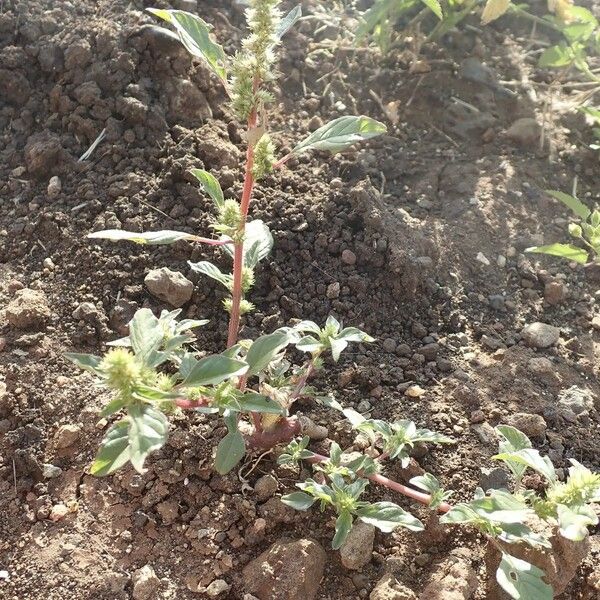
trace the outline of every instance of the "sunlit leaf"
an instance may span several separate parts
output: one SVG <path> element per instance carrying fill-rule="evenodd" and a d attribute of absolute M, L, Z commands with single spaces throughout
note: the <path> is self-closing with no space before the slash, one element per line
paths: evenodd
<path fill-rule="evenodd" d="M 130 424 L 127 419 L 123 419 L 112 426 L 102 440 L 100 449 L 90 469 L 91 475 L 103 476 L 108 475 L 127 463 L 130 459 L 129 432 Z"/>
<path fill-rule="evenodd" d="M 309 495 L 303 492 L 294 492 L 289 494 L 288 494 L 281 497 L 281 501 L 285 504 L 297 510 L 303 511 L 306 510 L 312 506 L 316 500 L 316 499 Z"/>
<path fill-rule="evenodd" d="M 582 202 L 578 198 L 557 190 L 545 190 L 549 195 L 563 203 L 577 216 L 581 219 L 585 221 L 591 213 L 590 209 Z"/>
<path fill-rule="evenodd" d="M 245 453 L 245 443 L 242 434 L 236 429 L 230 431 L 218 444 L 215 460 L 215 468 L 219 474 L 227 474 L 241 459 Z"/>
<path fill-rule="evenodd" d="M 277 39 L 281 39 L 291 28 L 300 18 L 302 15 L 301 5 L 298 5 L 288 12 L 286 16 L 282 18 L 277 29 L 275 33 Z"/>
<path fill-rule="evenodd" d="M 329 151 L 335 153 L 346 149 L 355 143 L 373 138 L 386 132 L 386 128 L 384 124 L 365 116 L 345 116 L 336 119 L 317 129 L 293 149 L 292 154 L 312 149 Z"/>
<path fill-rule="evenodd" d="M 149 12 L 171 24 L 175 29 L 182 43 L 190 54 L 204 60 L 221 80 L 226 81 L 226 70 L 227 58 L 222 47 L 211 39 L 210 34 L 212 27 L 199 17 L 189 12 L 178 10 L 168 10 L 149 8 Z"/>
<path fill-rule="evenodd" d="M 422 531 L 424 528 L 423 524 L 415 517 L 397 505 L 391 502 L 376 502 L 359 509 L 357 514 L 361 520 L 376 527 L 385 533 L 389 533 L 398 527 L 402 526 L 412 531 Z"/>
<path fill-rule="evenodd" d="M 187 363 L 186 368 L 188 375 L 178 387 L 194 387 L 210 385 L 215 385 L 233 377 L 243 375 L 248 369 L 248 365 L 244 362 L 221 355 L 213 355 L 201 359 L 193 364 L 193 366 Z"/>
<path fill-rule="evenodd" d="M 169 230 L 156 231 L 139 233 L 113 229 L 114 230 L 104 230 L 91 233 L 86 236 L 91 239 L 105 239 L 113 241 L 129 241 L 144 245 L 163 245 L 172 244 L 178 241 L 184 240 L 193 241 L 197 239 L 197 236 L 187 233 Z"/>
<path fill-rule="evenodd" d="M 487 0 L 487 1 L 482 13 L 481 20 L 482 24 L 485 25 L 495 20 L 501 16 L 506 13 L 511 4 L 511 0 Z"/>
<path fill-rule="evenodd" d="M 438 19 L 443 20 L 443 15 L 442 8 L 439 0 L 420 0 L 426 6 L 436 15 Z"/>
<path fill-rule="evenodd" d="M 149 404 L 136 404 L 129 407 L 128 412 L 130 424 L 129 431 L 129 450 L 131 463 L 138 472 L 143 473 L 144 469 L 143 467 L 145 460 L 149 453 L 158 449 L 166 443 L 168 432 L 168 422 L 164 414 Z"/>
<path fill-rule="evenodd" d="M 555 243 L 548 245 L 527 248 L 524 252 L 545 254 L 559 257 L 576 262 L 580 264 L 584 264 L 588 262 L 588 251 L 571 244 Z"/>
<path fill-rule="evenodd" d="M 353 519 L 352 514 L 348 511 L 345 510 L 341 512 L 336 520 L 335 527 L 335 535 L 332 542 L 332 547 L 335 551 L 340 548 L 346 539 L 352 527 Z"/>
<path fill-rule="evenodd" d="M 220 208 L 224 202 L 224 196 L 220 185 L 217 179 L 213 175 L 206 171 L 201 169 L 192 169 L 191 172 L 198 180 L 203 187 L 204 191 L 211 197 L 217 207 Z"/>
<path fill-rule="evenodd" d="M 545 574 L 541 569 L 527 562 L 503 552 L 502 557 L 496 576 L 499 585 L 515 600 L 552 600 L 553 596 L 553 592 L 552 587 L 543 581 Z"/>
<path fill-rule="evenodd" d="M 262 336 L 256 339 L 252 344 L 249 349 L 245 359 L 249 366 L 248 375 L 253 375 L 257 374 L 268 366 L 271 361 L 289 344 L 289 338 L 287 334 L 283 332 L 274 332 L 274 333 Z"/>

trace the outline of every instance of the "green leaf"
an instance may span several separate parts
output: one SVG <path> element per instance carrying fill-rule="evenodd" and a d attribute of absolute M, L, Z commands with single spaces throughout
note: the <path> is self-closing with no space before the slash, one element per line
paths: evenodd
<path fill-rule="evenodd" d="M 436 15 L 439 20 L 443 20 L 443 15 L 442 8 L 440 4 L 439 0 L 420 0 L 426 6 Z"/>
<path fill-rule="evenodd" d="M 253 268 L 270 253 L 274 242 L 273 237 L 267 225 L 261 220 L 254 220 L 247 223 L 244 235 L 244 244 L 243 248 L 244 256 L 244 266 Z M 223 246 L 223 250 L 232 257 L 234 253 L 233 243 Z M 232 239 L 228 236 L 222 236 L 222 240 L 227 240 Z"/>
<path fill-rule="evenodd" d="M 295 492 L 288 494 L 281 497 L 281 501 L 285 504 L 297 510 L 301 510 L 302 511 L 306 510 L 312 506 L 316 500 L 316 499 L 309 495 L 303 492 Z"/>
<path fill-rule="evenodd" d="M 214 202 L 217 208 L 221 208 L 224 203 L 224 196 L 220 185 L 217 179 L 210 173 L 201 169 L 192 169 L 190 172 L 197 178 L 206 193 L 208 193 Z"/>
<path fill-rule="evenodd" d="M 525 465 L 539 473 L 545 477 L 551 482 L 556 481 L 556 475 L 554 467 L 548 457 L 542 457 L 536 449 L 526 448 L 518 451 L 498 454 L 492 457 L 494 460 L 501 460 L 508 463 L 511 461 Z"/>
<path fill-rule="evenodd" d="M 348 510 L 343 510 L 336 519 L 335 528 L 335 535 L 332 542 L 332 547 L 335 551 L 340 548 L 346 539 L 349 533 L 352 528 L 353 520 L 352 514 Z"/>
<path fill-rule="evenodd" d="M 222 81 L 226 81 L 226 70 L 227 58 L 222 47 L 211 39 L 210 34 L 212 27 L 199 17 L 188 12 L 177 10 L 167 10 L 148 8 L 149 12 L 173 25 L 182 43 L 190 54 L 206 61 L 209 66 Z"/>
<path fill-rule="evenodd" d="M 208 261 L 201 261 L 194 263 L 188 260 L 188 264 L 193 271 L 207 276 L 217 281 L 227 288 L 230 292 L 233 284 L 233 279 L 232 275 L 223 273 L 215 265 Z"/>
<path fill-rule="evenodd" d="M 584 221 L 587 219 L 591 212 L 587 206 L 575 197 L 560 191 L 552 190 L 545 190 L 549 195 L 563 203 L 577 216 Z"/>
<path fill-rule="evenodd" d="M 102 440 L 100 449 L 90 469 L 90 474 L 98 476 L 104 476 L 113 472 L 125 464 L 130 460 L 129 434 L 130 424 L 129 419 L 123 419 L 112 426 Z"/>
<path fill-rule="evenodd" d="M 229 472 L 241 460 L 245 453 L 245 443 L 242 434 L 236 429 L 230 431 L 218 444 L 215 461 L 215 467 L 218 473 L 223 475 Z"/>
<path fill-rule="evenodd" d="M 65 353 L 65 358 L 72 362 L 80 368 L 98 375 L 98 367 L 102 360 L 102 358 L 94 355 L 89 354 L 69 353 Z"/>
<path fill-rule="evenodd" d="M 365 507 L 358 509 L 357 514 L 361 520 L 376 527 L 385 533 L 391 532 L 399 526 L 402 526 L 412 531 L 422 531 L 424 528 L 423 524 L 415 517 L 394 503 L 390 502 L 377 502 L 369 504 Z"/>
<path fill-rule="evenodd" d="M 527 562 L 503 552 L 501 561 L 498 569 L 496 572 L 496 579 L 503 590 L 516 600 L 552 600 L 553 596 L 553 592 L 552 587 L 543 581 L 545 574 L 541 569 Z"/>
<path fill-rule="evenodd" d="M 153 356 L 159 349 L 164 338 L 164 331 L 157 317 L 147 308 L 142 308 L 137 311 L 129 324 L 129 339 L 133 350 L 137 358 L 141 360 L 144 364 L 150 365 L 153 361 Z"/>
<path fill-rule="evenodd" d="M 166 442 L 168 434 L 168 422 L 164 414 L 149 404 L 138 404 L 129 406 L 128 412 L 130 421 L 129 434 L 129 446 L 130 460 L 134 468 L 140 473 L 145 473 L 143 466 L 144 462 L 149 453 L 158 449 L 163 446 Z"/>
<path fill-rule="evenodd" d="M 266 396 L 253 392 L 249 392 L 239 398 L 240 404 L 242 410 L 255 412 L 281 415 L 285 414 L 285 410 L 282 406 L 272 399 Z"/>
<path fill-rule="evenodd" d="M 310 149 L 325 150 L 334 153 L 345 150 L 355 143 L 375 137 L 386 132 L 385 125 L 375 120 L 365 116 L 345 116 L 336 119 L 318 129 L 312 133 L 292 150 L 292 154 L 302 152 Z"/>
<path fill-rule="evenodd" d="M 156 231 L 140 233 L 114 229 L 98 231 L 88 234 L 86 238 L 93 239 L 107 239 L 113 241 L 122 241 L 120 240 L 130 241 L 144 245 L 163 245 L 172 244 L 178 241 L 185 240 L 193 241 L 199 238 L 195 235 L 187 233 L 169 230 Z"/>
<path fill-rule="evenodd" d="M 531 441 L 526 435 L 514 427 L 507 425 L 500 425 L 495 428 L 496 433 L 501 437 L 499 444 L 499 453 L 504 454 L 513 452 L 532 447 Z M 515 477 L 520 480 L 528 467 L 521 463 L 506 459 L 505 462 Z"/>
<path fill-rule="evenodd" d="M 277 332 L 262 336 L 256 339 L 252 344 L 249 349 L 245 359 L 249 366 L 248 375 L 255 375 L 267 367 L 271 362 L 289 343 L 289 337 L 286 332 Z"/>
<path fill-rule="evenodd" d="M 576 262 L 580 264 L 585 264 L 588 260 L 588 253 L 586 250 L 570 244 L 555 243 L 549 245 L 527 248 L 524 252 L 545 254 L 559 257 Z"/>
<path fill-rule="evenodd" d="M 291 28 L 300 18 L 302 15 L 301 5 L 298 5 L 288 12 L 286 16 L 282 18 L 276 31 L 275 35 L 277 39 L 281 39 Z"/>
<path fill-rule="evenodd" d="M 591 507 L 583 505 L 581 506 L 569 507 L 560 503 L 557 508 L 558 521 L 561 535 L 566 538 L 573 541 L 581 541 L 587 537 L 588 533 L 588 527 L 598 525 L 598 517 L 595 512 Z"/>
<path fill-rule="evenodd" d="M 562 44 L 560 45 L 556 45 L 546 49 L 539 58 L 538 65 L 542 68 L 546 68 L 553 67 L 553 68 L 565 66 L 570 64 L 574 61 L 574 57 L 569 48 Z"/>
<path fill-rule="evenodd" d="M 248 369 L 248 365 L 244 362 L 221 355 L 212 355 L 197 361 L 191 368 L 187 364 L 188 375 L 178 387 L 193 387 L 211 385 L 215 385 L 233 377 L 243 375 Z"/>
<path fill-rule="evenodd" d="M 117 412 L 123 408 L 127 405 L 127 400 L 121 397 L 117 397 L 107 404 L 103 408 L 100 412 L 100 416 L 104 418 L 113 414 Z"/>

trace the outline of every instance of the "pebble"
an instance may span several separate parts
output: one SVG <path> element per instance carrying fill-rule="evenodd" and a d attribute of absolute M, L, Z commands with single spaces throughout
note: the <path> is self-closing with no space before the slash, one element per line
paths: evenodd
<path fill-rule="evenodd" d="M 133 584 L 132 596 L 134 600 L 151 600 L 158 597 L 158 594 L 161 583 L 154 570 L 150 565 L 146 565 L 133 572 L 132 578 Z"/>
<path fill-rule="evenodd" d="M 277 541 L 264 552 L 245 566 L 242 572 L 245 590 L 263 600 L 281 598 L 288 600 L 315 600 L 317 595 L 327 559 L 327 555 L 319 543 L 310 539 L 303 539 L 291 540 L 287 539 Z"/>
<path fill-rule="evenodd" d="M 592 327 L 596 330 L 600 330 L 600 315 L 597 315 L 592 318 L 591 323 Z"/>
<path fill-rule="evenodd" d="M 170 270 L 166 267 L 161 268 L 151 270 L 146 276 L 144 281 L 148 289 L 154 296 L 176 308 L 181 307 L 192 298 L 194 284 L 179 272 Z"/>
<path fill-rule="evenodd" d="M 54 435 L 54 440 L 56 448 L 63 449 L 73 445 L 80 437 L 81 433 L 81 429 L 79 426 L 72 424 L 67 424 L 59 427 L 59 428 Z"/>
<path fill-rule="evenodd" d="M 361 568 L 370 562 L 372 555 L 375 536 L 375 530 L 374 526 L 363 522 L 358 519 L 353 526 L 345 541 L 340 548 L 340 558 L 343 565 L 348 569 L 357 570 Z"/>
<path fill-rule="evenodd" d="M 393 353 L 396 351 L 397 345 L 395 340 L 391 338 L 385 338 L 382 345 L 384 351 L 389 353 Z"/>
<path fill-rule="evenodd" d="M 221 595 L 227 593 L 231 589 L 231 585 L 228 584 L 225 580 L 221 579 L 215 579 L 210 585 L 206 587 L 206 592 L 207 596 L 211 598 L 215 598 Z"/>
<path fill-rule="evenodd" d="M 516 145 L 527 147 L 535 147 L 539 142 L 541 131 L 541 127 L 534 118 L 527 117 L 518 119 L 512 123 L 510 127 L 506 130 L 505 134 L 508 139 Z"/>
<path fill-rule="evenodd" d="M 277 492 L 278 486 L 278 481 L 272 474 L 265 474 L 257 480 L 254 486 L 254 492 L 258 501 L 261 502 L 266 500 L 271 497 Z"/>
<path fill-rule="evenodd" d="M 45 294 L 40 291 L 25 288 L 16 291 L 15 296 L 9 303 L 6 308 L 6 317 L 10 325 L 16 328 L 20 329 L 41 328 L 50 317 L 51 313 Z"/>
<path fill-rule="evenodd" d="M 331 299 L 335 299 L 339 297 L 341 287 L 339 282 L 336 282 L 329 284 L 327 288 L 326 293 L 327 298 Z"/>
<path fill-rule="evenodd" d="M 357 260 L 356 254 L 352 251 L 348 249 L 344 249 L 341 255 L 341 259 L 344 264 L 349 265 L 351 266 L 356 264 Z"/>
<path fill-rule="evenodd" d="M 58 196 L 62 189 L 62 184 L 60 179 L 57 175 L 50 178 L 47 188 L 47 193 L 50 198 L 54 198 Z"/>
<path fill-rule="evenodd" d="M 590 391 L 576 386 L 572 386 L 559 392 L 558 397 L 557 409 L 560 415 L 566 420 L 573 423 L 580 418 L 585 418 L 594 407 L 594 398 Z"/>
<path fill-rule="evenodd" d="M 63 504 L 57 504 L 52 507 L 49 515 L 49 519 L 54 522 L 61 520 L 70 512 L 67 506 Z"/>
<path fill-rule="evenodd" d="M 315 115 L 309 120 L 308 125 L 308 129 L 312 132 L 323 126 L 323 122 L 321 118 L 317 115 Z"/>
<path fill-rule="evenodd" d="M 544 298 L 548 304 L 553 305 L 557 305 L 561 303 L 565 300 L 566 292 L 565 286 L 562 282 L 553 281 L 545 284 L 544 293 Z"/>
<path fill-rule="evenodd" d="M 518 429 L 526 435 L 532 437 L 543 437 L 547 428 L 546 420 L 540 415 L 520 412 L 508 416 L 506 420 L 508 424 Z"/>
<path fill-rule="evenodd" d="M 45 479 L 53 479 L 59 477 L 62 473 L 62 469 L 59 467 L 48 463 L 42 464 L 42 474 Z"/>
<path fill-rule="evenodd" d="M 540 322 L 534 322 L 524 327 L 521 333 L 521 335 L 527 345 L 536 348 L 547 348 L 556 344 L 560 337 L 560 329 L 548 324 Z"/>
<path fill-rule="evenodd" d="M 485 491 L 492 489 L 497 489 L 508 488 L 509 477 L 506 471 L 498 466 L 494 468 L 481 468 L 481 473 L 479 481 L 479 486 Z"/>
<path fill-rule="evenodd" d="M 369 596 L 369 600 L 417 600 L 417 596 L 408 588 L 398 581 L 392 573 L 386 573 L 377 583 Z"/>
<path fill-rule="evenodd" d="M 479 252 L 476 257 L 476 261 L 477 260 L 483 264 L 483 265 L 488 266 L 490 265 L 490 262 L 488 258 L 481 252 Z"/>

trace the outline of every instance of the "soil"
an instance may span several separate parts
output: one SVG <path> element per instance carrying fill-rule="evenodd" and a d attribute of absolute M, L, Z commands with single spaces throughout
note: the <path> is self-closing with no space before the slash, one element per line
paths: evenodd
<path fill-rule="evenodd" d="M 351 47 L 356 14 L 349 3 L 330 6 L 303 0 L 304 19 L 286 36 L 281 63 L 281 88 L 270 126 L 282 152 L 311 129 L 342 114 L 366 114 L 387 122 L 388 135 L 339 156 L 304 155 L 259 185 L 251 213 L 269 224 L 275 239 L 274 252 L 261 268 L 252 298 L 258 310 L 245 320 L 244 337 L 272 330 L 300 317 L 322 322 L 331 313 L 377 337 L 377 343 L 348 350 L 312 382 L 345 403 L 382 418 L 409 418 L 455 437 L 456 445 L 431 449 L 417 459 L 460 499 L 470 497 L 497 447 L 489 428 L 517 413 L 538 414 L 534 443 L 563 470 L 571 457 L 596 470 L 600 465 L 598 357 L 600 332 L 592 326 L 599 286 L 588 269 L 522 253 L 530 245 L 564 239 L 567 214 L 543 190 L 571 190 L 576 175 L 578 195 L 589 202 L 599 201 L 598 157 L 585 147 L 590 138 L 582 118 L 566 109 L 577 93 L 569 87 L 549 87 L 550 75 L 538 69 L 529 25 L 509 17 L 483 29 L 475 20 L 423 51 L 420 72 L 410 72 L 411 53 L 401 47 L 382 57 L 377 50 Z M 328 549 L 333 527 L 332 515 L 288 511 L 274 498 L 259 500 L 235 473 L 223 478 L 211 470 L 211 451 L 225 431 L 221 424 L 193 414 L 175 417 L 168 446 L 151 457 L 145 476 L 127 469 L 101 480 L 86 473 L 107 423 L 97 415 L 107 396 L 62 357 L 66 351 L 101 353 L 106 342 L 121 335 L 135 307 L 167 308 L 148 293 L 142 282 L 149 269 L 166 266 L 198 282 L 186 261 L 223 258 L 213 250 L 184 243 L 156 249 L 86 241 L 87 233 L 104 228 L 209 232 L 211 205 L 187 172 L 202 167 L 218 176 L 228 197 L 240 196 L 244 130 L 224 105 L 224 91 L 203 65 L 193 62 L 181 47 L 152 27 L 153 19 L 143 11 L 146 1 L 3 0 L 0 5 L 0 304 L 5 307 L 25 288 L 35 291 L 39 309 L 27 325 L 0 317 L 0 570 L 9 572 L 0 582 L 0 597 L 12 600 L 131 598 L 133 571 L 149 564 L 159 577 L 158 598 L 207 598 L 200 590 L 218 578 L 232 586 L 222 597 L 244 598 L 242 568 L 279 538 L 311 537 Z M 329 549 L 319 599 L 365 598 L 391 564 L 402 583 L 419 593 L 437 562 L 462 547 L 481 582 L 473 598 L 486 598 L 484 547 L 476 535 L 420 536 L 401 529 L 391 535 L 376 535 L 373 560 L 357 574 L 346 569 Z M 186 316 L 211 319 L 198 333 L 198 347 L 212 352 L 224 347 L 227 321 L 216 285 L 203 278 L 183 310 Z M 217 37 L 231 53 L 245 32 L 241 2 L 198 2 L 198 14 L 215 25 Z M 600 555 L 598 531 L 591 534 L 591 550 L 561 598 L 593 598 L 591 583 Z M 461 75 L 460 64 L 469 56 L 485 62 L 517 95 L 506 96 Z M 542 351 L 528 347 L 521 339 L 522 326 L 537 321 L 560 327 L 560 343 Z M 299 407 L 344 445 L 354 443 L 348 426 L 314 404 Z M 544 127 L 544 145 L 523 138 L 521 146 L 506 132 L 518 118 L 533 118 Z M 274 473 L 281 493 L 292 490 L 294 479 L 266 456 L 248 474 L 250 487 L 264 473 Z M 560 398 L 573 386 L 586 391 L 592 402 L 578 417 L 561 410 Z M 105 135 L 88 160 L 77 161 L 103 130 Z M 373 497 L 408 503 L 383 490 L 372 490 Z M 425 393 L 416 399 L 404 392 L 417 383 Z M 387 475 L 402 477 L 392 465 Z"/>

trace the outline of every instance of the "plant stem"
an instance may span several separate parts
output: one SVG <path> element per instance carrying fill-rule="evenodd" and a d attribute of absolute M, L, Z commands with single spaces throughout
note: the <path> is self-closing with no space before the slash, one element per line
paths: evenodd
<path fill-rule="evenodd" d="M 378 484 L 398 492 L 425 505 L 430 505 L 431 497 L 430 495 L 413 489 L 409 487 L 394 481 L 380 474 L 374 474 L 366 477 L 371 481 Z M 306 460 L 310 462 L 323 462 L 328 460 L 327 456 L 317 454 L 313 454 L 311 458 Z M 438 512 L 446 513 L 453 507 L 446 502 L 442 502 L 437 508 Z"/>
<path fill-rule="evenodd" d="M 232 303 L 229 326 L 227 347 L 231 347 L 237 342 L 240 320 L 240 305 L 242 297 L 242 279 L 244 235 L 248 211 L 254 183 L 252 172 L 254 160 L 254 147 L 250 142 L 247 148 L 244 184 L 242 196 L 240 204 L 241 220 L 240 226 L 238 230 L 238 239 L 234 246 Z M 253 110 L 248 120 L 248 132 L 250 132 L 256 127 L 257 117 L 257 111 Z"/>

